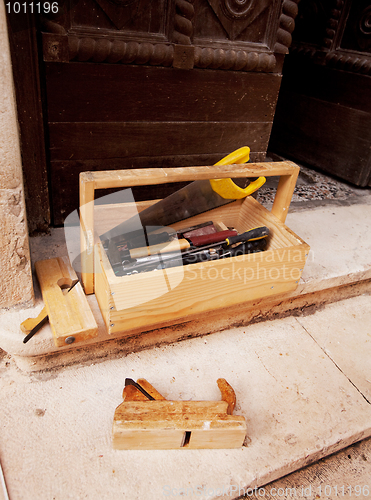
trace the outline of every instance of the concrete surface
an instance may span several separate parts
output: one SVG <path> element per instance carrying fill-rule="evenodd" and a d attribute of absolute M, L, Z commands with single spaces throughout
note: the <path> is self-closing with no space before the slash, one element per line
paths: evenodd
<path fill-rule="evenodd" d="M 370 498 L 371 494 L 371 439 L 366 439 L 351 446 L 337 453 L 301 470 L 266 485 L 258 491 L 249 491 L 245 498 L 253 500 L 272 499 L 291 500 L 295 499 L 316 500 L 333 500 L 341 498 L 345 500 L 364 499 Z"/>
<path fill-rule="evenodd" d="M 357 382 L 345 365 L 340 369 L 327 354 L 328 338 L 323 344 L 311 334 L 322 329 L 336 338 L 336 320 L 347 311 L 358 311 L 359 338 L 365 341 L 370 333 L 368 318 L 370 295 L 365 295 L 337 303 L 312 316 L 310 325 L 302 326 L 303 318 L 287 318 L 224 331 L 205 337 L 131 354 L 120 359 L 31 373 L 20 372 L 11 357 L 5 355 L 1 361 L 0 458 L 12 500 L 106 498 L 151 499 L 167 497 L 237 498 L 249 489 L 264 485 L 371 435 L 371 407 Z M 230 450 L 116 451 L 112 449 L 111 431 L 114 408 L 119 405 L 125 377 L 148 379 L 167 399 L 198 400 L 220 400 L 216 383 L 217 377 L 225 377 L 234 388 L 237 396 L 236 414 L 245 416 L 249 431 L 243 448 Z M 347 345 L 349 358 L 355 359 L 359 354 L 358 344 L 351 340 Z M 370 377 L 367 367 L 368 351 L 364 350 L 364 380 Z"/>
<path fill-rule="evenodd" d="M 371 301 L 369 296 L 365 296 L 365 300 L 343 301 L 340 309 L 334 304 L 330 304 L 319 314 L 297 318 L 299 323 L 317 343 L 327 355 L 360 391 L 367 402 L 371 404 Z M 320 329 L 317 321 L 320 316 L 322 324 Z"/>
<path fill-rule="evenodd" d="M 371 227 L 371 203 L 364 203 L 347 206 L 334 206 L 318 207 L 304 211 L 289 213 L 286 223 L 291 229 L 302 237 L 311 247 L 311 256 L 304 269 L 302 277 L 303 281 L 326 280 L 356 273 L 361 277 L 362 273 L 368 273 L 371 268 L 371 238 L 368 234 Z M 371 202 L 371 196 L 366 199 Z"/>

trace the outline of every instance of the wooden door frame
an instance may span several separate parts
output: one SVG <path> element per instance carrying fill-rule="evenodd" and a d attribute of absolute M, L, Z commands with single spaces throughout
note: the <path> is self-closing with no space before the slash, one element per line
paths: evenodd
<path fill-rule="evenodd" d="M 39 43 L 37 38 L 36 19 L 33 14 L 21 13 L 7 13 L 7 18 L 10 47 L 20 136 L 23 172 L 29 235 L 49 232 L 51 220 L 51 214 L 49 194 L 44 117 L 45 104 L 42 93 L 40 71 Z"/>

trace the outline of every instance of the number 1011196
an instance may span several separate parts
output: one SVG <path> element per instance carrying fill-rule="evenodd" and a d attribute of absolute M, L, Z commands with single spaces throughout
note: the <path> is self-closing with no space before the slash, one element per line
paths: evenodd
<path fill-rule="evenodd" d="M 14 13 L 16 14 L 25 13 L 46 14 L 50 13 L 57 14 L 59 9 L 58 2 L 36 2 L 38 3 L 30 2 L 10 2 L 5 4 L 7 9 L 8 14 Z"/>

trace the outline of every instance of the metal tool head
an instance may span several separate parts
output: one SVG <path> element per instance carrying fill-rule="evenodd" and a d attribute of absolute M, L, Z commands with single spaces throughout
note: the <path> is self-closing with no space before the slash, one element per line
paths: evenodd
<path fill-rule="evenodd" d="M 137 389 L 150 400 L 155 400 L 155 398 L 153 397 L 146 391 L 136 382 L 132 379 L 130 378 L 126 378 L 125 381 L 125 387 L 129 385 L 131 385 L 135 387 Z"/>

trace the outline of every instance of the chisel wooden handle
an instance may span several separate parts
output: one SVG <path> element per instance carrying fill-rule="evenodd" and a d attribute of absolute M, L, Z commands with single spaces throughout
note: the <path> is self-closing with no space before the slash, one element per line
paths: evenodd
<path fill-rule="evenodd" d="M 193 245 L 197 247 L 200 246 L 205 246 L 209 244 L 214 243 L 221 242 L 233 236 L 237 236 L 237 231 L 225 230 L 227 231 L 220 231 L 216 233 L 197 236 L 196 236 L 189 238 L 192 244 Z"/>
<path fill-rule="evenodd" d="M 183 250 L 190 248 L 190 243 L 185 239 L 180 239 L 178 240 L 173 240 L 166 244 L 153 245 L 149 247 L 145 247 L 135 248 L 130 250 L 130 257 L 134 259 L 140 258 L 159 253 L 168 253 Z"/>

